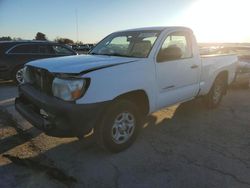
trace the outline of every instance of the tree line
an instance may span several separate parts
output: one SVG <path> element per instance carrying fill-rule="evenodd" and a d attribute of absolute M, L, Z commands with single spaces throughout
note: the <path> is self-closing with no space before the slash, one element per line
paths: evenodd
<path fill-rule="evenodd" d="M 63 44 L 84 44 L 80 41 L 74 42 L 74 41 L 68 38 L 57 37 L 53 40 L 56 42 Z M 32 40 L 41 40 L 48 41 L 48 39 L 46 35 L 47 34 L 45 34 L 41 32 L 37 32 L 34 39 Z M 23 40 L 20 38 L 12 38 L 9 36 L 2 36 L 1 38 L 0 36 L 0 41 L 12 41 Z"/>

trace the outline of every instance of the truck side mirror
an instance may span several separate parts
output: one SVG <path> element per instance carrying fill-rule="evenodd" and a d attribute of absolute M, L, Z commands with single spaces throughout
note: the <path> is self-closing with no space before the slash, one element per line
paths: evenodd
<path fill-rule="evenodd" d="M 182 53 L 181 49 L 179 47 L 175 46 L 170 46 L 164 49 L 160 49 L 162 50 L 158 53 L 157 60 L 158 62 L 162 62 L 172 60 L 176 60 L 181 58 L 183 54 Z"/>

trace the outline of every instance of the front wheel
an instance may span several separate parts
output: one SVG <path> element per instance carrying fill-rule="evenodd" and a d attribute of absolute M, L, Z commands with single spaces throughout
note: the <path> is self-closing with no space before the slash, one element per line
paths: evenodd
<path fill-rule="evenodd" d="M 101 123 L 97 125 L 94 131 L 95 136 L 98 144 L 103 148 L 112 152 L 119 152 L 129 147 L 136 139 L 138 134 L 141 127 L 141 116 L 136 105 L 128 100 L 118 100 L 113 103 L 109 108 L 105 114 Z"/>
<path fill-rule="evenodd" d="M 249 89 L 250 87 L 250 79 L 249 81 L 243 84 L 242 87 L 245 89 Z"/>
<path fill-rule="evenodd" d="M 20 68 L 16 68 L 13 74 L 13 80 L 16 84 L 20 84 L 24 82 L 23 73 L 23 67 L 18 67 Z"/>

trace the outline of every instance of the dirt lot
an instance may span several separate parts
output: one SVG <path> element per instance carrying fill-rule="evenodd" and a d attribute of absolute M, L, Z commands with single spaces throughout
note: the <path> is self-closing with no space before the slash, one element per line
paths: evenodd
<path fill-rule="evenodd" d="M 0 187 L 119 187 L 144 187 L 203 188 L 207 187 L 230 188 L 250 187 L 250 90 L 236 89 L 231 89 L 218 109 L 207 111 L 200 100 L 197 100 L 163 110 L 154 114 L 147 118 L 145 128 L 134 145 L 127 150 L 118 154 L 110 154 L 99 149 L 90 137 L 80 142 L 76 139 L 60 139 L 47 136 L 34 128 L 17 114 L 13 107 L 13 100 L 17 93 L 16 87 L 8 83 L 1 83 L 0 90 Z"/>

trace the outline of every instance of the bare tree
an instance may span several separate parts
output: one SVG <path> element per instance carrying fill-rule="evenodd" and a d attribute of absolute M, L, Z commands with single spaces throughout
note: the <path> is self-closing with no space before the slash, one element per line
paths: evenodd
<path fill-rule="evenodd" d="M 0 37 L 0 41 L 11 41 L 13 39 L 9 36 L 2 36 L 4 37 Z"/>
<path fill-rule="evenodd" d="M 47 38 L 45 34 L 40 32 L 37 32 L 36 37 L 35 35 L 35 40 L 47 40 Z"/>

